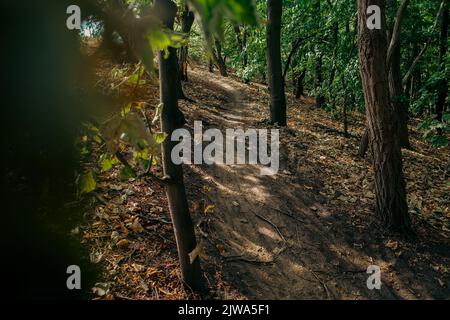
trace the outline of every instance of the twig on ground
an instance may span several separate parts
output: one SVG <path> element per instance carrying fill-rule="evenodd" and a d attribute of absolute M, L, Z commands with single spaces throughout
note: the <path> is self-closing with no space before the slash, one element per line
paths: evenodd
<path fill-rule="evenodd" d="M 290 212 L 287 212 L 278 208 L 274 207 L 273 207 L 269 205 L 264 202 L 257 200 L 256 201 L 267 207 L 283 214 L 297 221 L 304 223 L 306 223 L 305 221 L 295 216 Z"/>
<path fill-rule="evenodd" d="M 325 291 L 327 295 L 327 298 L 330 298 L 331 297 L 329 291 L 329 290 L 327 286 L 324 281 L 320 279 L 316 273 L 312 270 L 310 270 L 310 271 L 320 284 L 321 284 Z"/>
<path fill-rule="evenodd" d="M 254 213 L 256 217 L 257 217 L 263 220 L 271 225 L 276 230 L 280 237 L 285 243 L 286 241 L 286 239 L 285 238 L 277 226 L 268 219 L 256 213 Z"/>
<path fill-rule="evenodd" d="M 240 255 L 238 256 L 233 256 L 223 257 L 228 261 L 241 261 L 249 263 L 260 264 L 271 264 L 273 263 L 273 259 L 269 261 L 258 260 L 254 260 L 248 259 Z"/>

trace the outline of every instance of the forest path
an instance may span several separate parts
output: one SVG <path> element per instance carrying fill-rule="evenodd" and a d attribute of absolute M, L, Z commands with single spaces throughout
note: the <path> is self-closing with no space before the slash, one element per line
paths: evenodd
<path fill-rule="evenodd" d="M 280 157 L 280 169 L 277 175 L 261 176 L 259 165 L 209 165 L 189 166 L 195 176 L 211 187 L 204 197 L 204 206 L 213 205 L 214 209 L 207 213 L 208 224 L 207 253 L 216 265 L 221 265 L 225 277 L 244 297 L 252 299 L 316 299 L 354 298 L 361 294 L 367 298 L 374 298 L 380 295 L 367 289 L 365 271 L 371 263 L 365 254 L 357 254 L 350 257 L 343 256 L 342 252 L 353 250 L 352 244 L 344 239 L 342 221 L 327 208 L 325 199 L 320 193 L 322 183 L 316 179 L 302 178 L 287 170 L 288 152 L 281 142 Z M 263 125 L 263 116 L 268 117 L 266 105 L 257 99 L 267 95 L 263 86 L 255 85 L 248 86 L 230 78 L 224 78 L 197 68 L 190 73 L 191 81 L 186 84 L 187 95 L 202 103 L 188 106 L 189 125 L 201 119 L 204 128 L 219 128 L 224 134 L 226 128 L 270 128 Z M 280 128 L 281 141 L 293 132 Z M 382 296 L 389 298 L 396 297 L 388 290 L 383 290 Z"/>
<path fill-rule="evenodd" d="M 362 159 L 357 156 L 357 146 L 364 127 L 365 117 L 357 111 L 349 113 L 350 137 L 344 137 L 338 109 L 332 113 L 315 107 L 312 98 L 295 99 L 288 93 L 288 126 L 280 129 L 280 168 L 277 175 L 261 176 L 259 165 L 184 165 L 186 187 L 197 234 L 206 250 L 202 265 L 210 291 L 209 298 L 312 299 L 316 298 L 345 299 L 450 299 L 450 250 L 448 202 L 448 184 L 444 166 L 447 162 L 446 152 L 438 152 L 423 141 L 416 124 L 410 127 L 414 151 L 403 151 L 405 177 L 408 188 L 408 203 L 418 238 L 411 241 L 386 232 L 374 214 L 374 184 L 370 158 Z M 141 299 L 185 299 L 194 297 L 182 287 L 175 243 L 164 189 L 157 183 L 140 179 L 120 180 L 120 166 L 98 173 L 95 203 L 87 209 L 86 221 L 80 227 L 82 239 L 91 249 L 91 259 L 105 262 L 105 272 L 100 281 L 113 284 L 108 298 Z M 183 84 L 186 95 L 193 100 L 179 103 L 187 119 L 186 127 L 192 129 L 194 121 L 202 120 L 204 129 L 217 127 L 223 134 L 226 128 L 273 128 L 268 123 L 268 87 L 255 83 L 244 84 L 231 76 L 224 78 L 194 64 L 189 72 L 189 81 Z M 146 117 L 152 119 L 159 100 L 159 87 L 157 83 L 150 82 L 137 88 L 131 83 L 120 89 L 128 96 L 133 92 L 135 103 L 147 102 Z M 102 58 L 97 75 L 102 84 L 109 87 L 118 81 L 112 71 L 120 67 L 106 56 Z M 366 285 L 367 277 L 366 270 L 370 264 L 381 267 L 382 290 L 369 290 Z M 98 154 L 105 152 L 99 146 L 90 162 L 86 164 L 89 168 L 98 165 Z"/>
<path fill-rule="evenodd" d="M 311 213 L 304 210 L 308 207 L 303 198 L 314 199 L 309 195 L 300 196 L 299 186 L 292 184 L 280 174 L 272 176 L 260 176 L 261 166 L 248 164 L 244 165 L 205 165 L 196 168 L 202 176 L 213 185 L 208 196 L 208 203 L 214 205 L 211 221 L 209 225 L 214 245 L 223 259 L 224 272 L 238 285 L 242 294 L 249 298 L 266 299 L 293 299 L 307 296 L 321 298 L 330 295 L 323 288 L 311 287 L 314 280 L 303 273 L 308 273 L 298 254 L 306 249 L 305 244 L 309 241 L 301 241 L 302 225 L 312 219 Z M 226 128 L 235 129 L 240 128 L 245 129 L 254 128 L 256 115 L 251 99 L 239 89 L 232 80 L 218 78 L 209 74 L 205 87 L 226 97 L 223 105 L 213 109 L 207 107 L 195 113 L 192 119 L 202 120 L 206 128 L 218 128 L 224 133 Z M 195 82 L 205 78 L 201 72 L 192 71 Z M 215 114 L 218 108 L 221 114 Z"/>

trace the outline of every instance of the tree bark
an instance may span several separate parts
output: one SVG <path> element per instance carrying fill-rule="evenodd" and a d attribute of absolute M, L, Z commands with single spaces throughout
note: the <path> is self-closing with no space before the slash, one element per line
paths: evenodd
<path fill-rule="evenodd" d="M 322 54 L 320 53 L 316 53 L 315 64 L 315 74 L 314 83 L 315 89 L 320 91 L 322 88 L 323 77 L 322 72 Z M 321 108 L 325 102 L 325 97 L 320 93 L 316 93 L 315 102 L 316 100 L 316 106 L 317 108 Z"/>
<path fill-rule="evenodd" d="M 217 39 L 215 39 L 215 47 L 214 58 L 217 64 L 217 66 L 221 75 L 221 76 L 226 77 L 228 76 L 226 64 L 226 56 L 225 58 L 222 54 L 222 46 L 219 40 Z"/>
<path fill-rule="evenodd" d="M 187 67 L 188 55 L 188 46 L 184 45 L 179 49 L 179 53 L 178 60 L 179 66 L 180 80 L 184 81 L 188 81 Z M 189 6 L 185 5 L 182 15 L 181 20 L 182 18 L 181 25 L 181 31 L 184 33 L 189 34 L 191 29 L 194 22 L 195 16 L 193 12 L 189 10 Z"/>
<path fill-rule="evenodd" d="M 369 142 L 369 130 L 366 125 L 366 127 L 365 130 L 361 138 L 359 146 L 359 150 L 358 153 L 361 158 L 365 158 L 364 157 L 367 151 Z"/>
<path fill-rule="evenodd" d="M 243 37 L 243 50 L 244 54 L 243 59 L 243 67 L 244 69 L 247 67 L 248 63 L 248 55 L 246 47 L 247 47 L 247 39 L 249 35 L 249 33 L 247 29 L 248 28 L 244 26 Z"/>
<path fill-rule="evenodd" d="M 164 174 L 169 179 L 165 189 L 168 200 L 177 246 L 183 282 L 190 288 L 195 291 L 202 291 L 202 280 L 199 257 L 194 260 L 192 264 L 190 262 L 189 253 L 193 251 L 197 246 L 195 234 L 192 221 L 190 216 L 183 178 L 183 170 L 181 165 L 175 165 L 171 160 L 171 153 L 175 144 L 170 138 L 173 131 L 179 127 L 175 120 L 178 108 L 177 96 L 175 91 L 177 79 L 178 67 L 176 59 L 176 48 L 169 48 L 169 57 L 165 60 L 163 51 L 158 53 L 159 66 L 160 88 L 160 100 L 163 105 L 161 117 L 161 130 L 169 136 L 162 144 L 162 159 Z M 169 0 L 155 0 L 154 5 L 160 14 L 164 25 L 172 30 L 177 9 L 175 3 Z"/>
<path fill-rule="evenodd" d="M 358 42 L 361 78 L 363 85 L 370 144 L 373 156 L 372 160 L 375 174 L 376 210 L 384 222 L 388 229 L 409 233 L 411 228 L 406 199 L 405 184 L 402 169 L 402 158 L 400 146 L 398 142 L 395 117 L 391 117 L 395 111 L 390 102 L 386 61 L 387 50 L 385 12 L 385 0 L 358 0 Z M 371 30 L 366 27 L 367 16 L 367 9 L 369 5 L 377 5 L 381 8 L 382 24 L 382 30 Z"/>
<path fill-rule="evenodd" d="M 401 62 L 400 33 L 403 18 L 410 0 L 403 0 L 397 12 L 391 34 L 390 39 L 390 43 L 387 52 L 387 65 L 389 70 L 388 77 L 391 101 L 392 101 L 395 109 L 398 122 L 398 134 L 400 141 L 400 146 L 407 149 L 412 149 L 410 143 L 407 123 L 408 121 L 408 113 L 409 105 L 403 88 L 400 68 Z"/>
<path fill-rule="evenodd" d="M 333 53 L 333 64 L 330 73 L 328 84 L 329 90 L 330 90 L 335 78 L 337 69 L 336 63 L 336 59 L 338 50 L 339 42 L 339 26 L 338 22 L 334 22 L 332 30 L 333 34 L 333 48 L 334 46 Z"/>
<path fill-rule="evenodd" d="M 282 9 L 282 0 L 268 0 L 267 7 L 267 18 L 266 41 L 267 42 L 266 55 L 268 69 L 267 74 L 269 82 L 270 98 L 270 109 L 271 117 L 270 121 L 273 125 L 276 123 L 281 126 L 286 126 L 286 104 L 283 79 L 282 75 L 281 54 L 280 41 Z"/>
<path fill-rule="evenodd" d="M 393 26 L 389 33 L 389 46 L 387 50 L 386 64 L 388 68 L 388 75 L 390 98 L 396 111 L 394 115 L 397 119 L 398 127 L 397 127 L 400 146 L 407 149 L 412 149 L 410 144 L 407 124 L 408 120 L 408 104 L 403 87 L 402 82 L 400 66 L 401 62 L 400 34 L 401 28 L 401 23 L 410 0 L 403 0 L 397 12 Z M 368 130 L 364 134 L 360 143 L 359 156 L 364 157 L 368 144 Z"/>
<path fill-rule="evenodd" d="M 314 81 L 314 87 L 316 91 L 316 95 L 315 99 L 316 103 L 315 104 L 317 108 L 321 108 L 325 102 L 325 98 L 322 93 L 319 92 L 322 90 L 323 77 L 322 70 L 323 61 L 322 58 L 323 58 L 321 50 L 317 40 L 316 39 L 316 43 L 314 51 L 315 55 L 314 62 L 314 70 L 315 74 Z M 321 26 L 321 0 L 316 0 L 314 6 L 315 6 L 317 26 L 320 30 Z"/>
<path fill-rule="evenodd" d="M 397 12 L 393 28 L 390 39 L 390 42 L 387 53 L 387 65 L 389 66 L 391 63 L 392 56 L 397 48 L 399 47 L 400 41 L 400 35 L 401 25 L 404 15 L 404 14 L 409 3 L 409 0 L 403 0 Z"/>
<path fill-rule="evenodd" d="M 397 117 L 398 127 L 398 134 L 400 146 L 407 149 L 412 149 L 409 139 L 408 126 L 407 127 L 408 117 L 408 101 L 403 88 L 402 83 L 400 66 L 401 62 L 400 55 L 400 45 L 395 46 L 391 55 L 388 78 L 389 84 L 390 98 L 395 110 L 395 116 Z"/>
<path fill-rule="evenodd" d="M 208 69 L 210 73 L 213 73 L 214 71 L 214 64 L 212 59 L 209 59 L 208 62 Z"/>
<path fill-rule="evenodd" d="M 444 58 L 446 54 L 447 50 L 448 33 L 449 17 L 449 6 L 446 2 L 444 10 L 442 17 L 440 38 L 439 49 L 439 63 L 441 72 L 445 75 L 445 65 Z M 445 105 L 448 93 L 448 84 L 446 76 L 439 82 L 438 89 L 438 95 L 436 103 L 435 111 L 437 120 L 442 122 L 443 118 L 443 114 L 445 111 Z"/>
<path fill-rule="evenodd" d="M 243 50 L 243 40 L 241 36 L 241 33 L 240 26 L 236 23 L 233 24 L 233 29 L 235 33 L 236 39 L 240 52 L 244 51 Z"/>
<path fill-rule="evenodd" d="M 298 77 L 297 76 L 296 83 L 296 88 L 295 95 L 296 99 L 298 99 L 302 96 L 304 96 L 304 84 L 303 84 L 306 73 L 306 71 L 304 68 Z"/>

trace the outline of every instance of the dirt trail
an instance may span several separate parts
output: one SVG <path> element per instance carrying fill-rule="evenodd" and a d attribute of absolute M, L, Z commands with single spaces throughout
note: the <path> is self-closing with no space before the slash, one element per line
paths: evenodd
<path fill-rule="evenodd" d="M 365 226 L 355 226 L 343 210 L 333 207 L 328 199 L 321 192 L 323 177 L 302 175 L 302 165 L 299 158 L 296 167 L 288 167 L 292 156 L 286 148 L 281 145 L 280 170 L 276 176 L 261 176 L 259 165 L 208 165 L 192 166 L 188 168 L 188 183 L 198 181 L 211 187 L 201 200 L 214 206 L 213 212 L 208 214 L 206 247 L 209 258 L 207 262 L 221 268 L 226 280 L 244 297 L 252 299 L 298 299 L 323 298 L 333 299 L 418 298 L 421 294 L 415 295 L 415 289 L 422 292 L 422 298 L 436 296 L 421 284 L 424 279 L 417 279 L 416 273 L 405 268 L 400 275 L 395 273 L 395 267 L 402 263 L 389 249 L 383 246 L 383 235 L 372 231 L 376 227 L 370 218 Z M 202 103 L 183 104 L 182 109 L 188 114 L 189 124 L 196 120 L 202 120 L 205 128 L 218 128 L 223 132 L 227 129 L 265 127 L 260 123 L 267 115 L 267 104 L 261 105 L 260 96 L 266 96 L 265 89 L 256 85 L 247 86 L 230 78 L 225 78 L 209 73 L 205 70 L 197 68 L 190 73 L 190 79 L 185 88 L 189 96 Z M 366 284 L 367 275 L 364 271 L 372 264 L 379 265 L 384 274 L 382 290 L 368 290 Z M 291 129 L 280 129 L 281 142 L 287 136 L 297 134 Z M 198 191 L 190 190 L 194 197 L 198 196 Z M 206 106 L 204 96 L 210 101 Z M 443 291 L 436 294 L 442 297 Z"/>
<path fill-rule="evenodd" d="M 416 130 L 417 124 L 411 126 L 411 140 L 416 151 L 403 151 L 405 177 L 408 187 L 408 203 L 418 239 L 406 240 L 386 232 L 374 215 L 373 173 L 369 159 L 360 159 L 357 155 L 358 142 L 364 128 L 364 116 L 357 112 L 350 113 L 350 138 L 345 138 L 342 133 L 342 125 L 331 113 L 314 107 L 312 99 L 295 99 L 288 94 L 288 127 L 280 128 L 280 167 L 277 175 L 261 176 L 259 165 L 184 165 L 186 186 L 197 233 L 207 252 L 201 264 L 211 292 L 208 298 L 243 299 L 390 299 L 394 298 L 415 299 L 450 298 L 450 214 L 448 210 L 448 188 L 445 151 L 437 153 L 421 139 L 421 133 Z M 196 297 L 182 287 L 175 243 L 163 187 L 153 182 L 136 179 L 119 181 L 119 167 L 98 174 L 97 197 L 87 207 L 86 221 L 80 227 L 79 239 L 91 248 L 91 260 L 104 264 L 104 273 L 99 281 L 110 284 L 112 289 L 105 299 L 184 299 Z M 226 128 L 272 128 L 268 123 L 268 95 L 266 86 L 253 83 L 244 84 L 230 77 L 224 78 L 198 66 L 189 71 L 189 81 L 183 84 L 186 95 L 194 101 L 180 101 L 180 106 L 187 118 L 187 128 L 193 130 L 194 121 L 202 120 L 203 130 L 216 127 L 224 133 Z M 150 83 L 136 88 L 129 84 L 123 90 L 129 96 L 133 89 L 135 103 L 145 102 L 149 106 L 145 111 L 148 119 L 152 119 L 159 100 L 157 83 Z M 366 269 L 370 264 L 381 267 L 382 290 L 368 290 Z M 105 57 L 98 71 L 98 77 L 108 87 L 117 80 L 110 71 L 117 65 Z M 105 151 L 99 147 L 88 166 L 96 166 L 100 154 Z"/>

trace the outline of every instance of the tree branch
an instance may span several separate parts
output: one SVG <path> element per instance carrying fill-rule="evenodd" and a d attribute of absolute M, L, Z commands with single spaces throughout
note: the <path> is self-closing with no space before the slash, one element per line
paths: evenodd
<path fill-rule="evenodd" d="M 297 39 L 294 44 L 289 54 L 286 62 L 285 65 L 283 73 L 283 81 L 285 81 L 286 75 L 291 62 L 292 58 L 294 54 L 299 48 L 302 42 L 311 38 L 315 37 L 317 35 L 313 34 L 315 35 L 310 35 L 306 37 L 300 38 Z"/>
<path fill-rule="evenodd" d="M 402 85 L 405 86 L 408 82 L 413 72 L 419 61 L 425 52 L 432 40 L 434 32 L 437 26 L 439 19 L 442 14 L 444 10 L 444 5 L 446 0 L 443 0 L 441 4 L 438 12 L 436 16 L 435 21 L 433 26 L 429 37 L 427 41 L 413 62 L 408 71 L 402 80 Z"/>
<path fill-rule="evenodd" d="M 401 23 L 404 16 L 404 14 L 409 3 L 409 0 L 403 0 L 399 8 L 398 9 L 395 20 L 394 26 L 391 37 L 390 42 L 387 53 L 387 61 L 386 65 L 389 66 L 392 59 L 392 55 L 395 50 L 399 44 L 400 36 L 399 38 L 401 27 Z"/>

